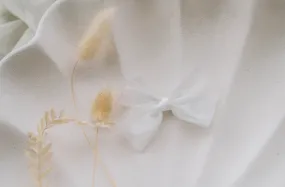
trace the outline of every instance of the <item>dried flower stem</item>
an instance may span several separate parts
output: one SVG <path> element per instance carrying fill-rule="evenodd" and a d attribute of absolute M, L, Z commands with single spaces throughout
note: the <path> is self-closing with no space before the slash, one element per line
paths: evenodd
<path fill-rule="evenodd" d="M 112 186 L 115 187 L 117 186 L 115 181 L 108 169 L 108 168 L 104 163 L 102 160 L 100 155 L 98 151 L 97 155 L 98 161 L 99 162 L 102 164 L 103 169 L 109 180 Z"/>
<path fill-rule="evenodd" d="M 90 141 L 89 140 L 89 139 L 86 134 L 87 133 L 85 133 L 88 143 L 88 144 L 91 150 L 92 148 L 93 152 L 94 155 L 97 154 L 97 156 L 98 163 L 101 163 L 105 174 L 106 174 L 112 186 L 115 187 L 117 186 L 115 181 L 110 172 L 108 168 L 105 164 L 101 157 L 99 152 L 97 150 L 97 153 L 95 151 L 95 150 L 92 146 Z M 85 132 L 84 130 L 83 132 Z"/>
<path fill-rule="evenodd" d="M 71 88 L 72 100 L 77 113 L 78 109 L 76 102 L 76 97 L 74 84 L 75 80 L 75 75 L 77 67 L 80 61 L 85 61 L 91 59 L 99 53 L 101 49 L 105 39 L 111 34 L 111 20 L 113 16 L 115 8 L 108 8 L 110 9 L 105 9 L 96 15 L 87 31 L 83 36 L 79 44 L 79 58 L 74 64 L 72 73 L 71 78 Z M 90 147 L 94 153 L 94 161 L 92 179 L 92 187 L 94 187 L 95 183 L 95 177 L 97 161 L 97 158 L 99 154 L 98 145 L 99 128 L 95 126 L 96 134 L 95 145 L 93 149 L 90 142 L 90 141 L 83 127 L 81 125 L 81 129 L 84 136 Z M 103 123 L 101 122 L 106 122 L 106 119 L 109 118 L 110 111 L 106 111 L 106 107 L 100 105 L 98 111 L 98 105 L 97 103 L 94 113 L 94 106 L 92 109 L 92 119 L 95 113 L 96 122 Z M 105 106 L 109 107 L 109 103 L 113 100 L 106 100 L 107 104 Z M 114 180 L 111 180 L 112 184 L 114 183 Z M 107 171 L 106 169 L 105 167 L 105 171 Z"/>
<path fill-rule="evenodd" d="M 96 168 L 97 164 L 98 154 L 99 150 L 98 152 L 98 145 L 99 141 L 98 143 L 99 133 L 99 129 L 100 128 L 96 127 L 95 132 L 96 132 L 95 137 L 96 135 L 95 139 L 94 152 L 93 168 L 92 181 L 92 187 L 96 186 L 95 185 Z"/>
<path fill-rule="evenodd" d="M 84 130 L 84 129 L 81 130 L 83 131 L 86 141 L 87 139 L 88 144 L 90 149 L 94 151 L 93 152 L 94 155 L 97 154 L 97 163 L 101 163 L 105 174 L 106 174 L 112 186 L 115 187 L 117 186 L 115 181 L 110 172 L 108 168 L 105 164 L 100 155 L 99 151 L 95 152 L 95 150 L 92 146 L 90 141 Z M 98 133 L 96 136 L 99 134 L 99 130 Z"/>
<path fill-rule="evenodd" d="M 94 104 L 93 102 L 91 114 L 92 114 L 92 119 L 100 124 L 106 125 L 111 124 L 109 118 L 110 118 L 110 114 L 112 110 L 112 104 L 113 100 L 111 92 L 107 90 L 104 90 L 99 93 L 95 99 Z M 92 180 L 92 187 L 96 186 L 95 185 L 96 167 L 99 162 L 103 163 L 100 158 L 98 160 L 99 154 L 98 146 L 99 140 L 98 141 L 99 134 L 99 128 L 95 126 L 96 135 L 95 144 L 94 148 L 93 148 L 89 139 L 82 125 L 80 125 L 81 129 L 82 132 L 91 149 L 92 149 L 94 154 Z M 78 112 L 78 109 L 76 99 L 74 84 L 74 76 L 72 76 L 71 83 L 71 88 L 73 105 L 74 105 L 76 112 Z M 104 166 L 104 171 L 107 175 L 113 187 L 116 187 L 116 183 L 114 179 L 111 176 L 111 175 L 105 165 Z M 72 75 L 74 75 L 79 61 L 77 61 L 73 69 Z"/>
<path fill-rule="evenodd" d="M 74 85 L 75 79 L 75 74 L 77 66 L 78 66 L 79 60 L 77 60 L 73 67 L 73 69 L 71 77 L 71 89 L 73 104 L 76 110 L 77 110 L 76 97 Z"/>
<path fill-rule="evenodd" d="M 89 60 L 91 59 L 99 53 L 101 49 L 105 39 L 110 35 L 111 35 L 111 20 L 113 19 L 114 11 L 115 13 L 115 8 L 109 8 L 101 11 L 95 16 L 92 22 L 84 35 L 79 43 L 78 50 L 79 48 L 79 56 L 78 60 L 74 64 L 72 73 L 71 78 L 71 89 L 73 102 L 76 107 L 76 103 L 75 101 L 76 99 L 74 86 L 76 69 L 79 63 L 79 62 Z"/>
<path fill-rule="evenodd" d="M 92 119 L 95 123 L 96 124 L 92 126 L 95 128 L 95 143 L 94 147 L 92 146 L 90 141 L 83 128 L 82 125 L 89 125 L 81 122 L 81 128 L 85 138 L 87 141 L 89 146 L 93 151 L 94 157 L 93 164 L 92 183 L 92 187 L 96 186 L 95 185 L 95 180 L 96 168 L 98 163 L 102 163 L 104 171 L 110 181 L 112 186 L 116 187 L 116 183 L 112 176 L 111 175 L 108 169 L 104 164 L 100 156 L 98 145 L 99 143 L 99 128 L 107 127 L 111 124 L 110 121 L 110 117 L 112 110 L 113 98 L 112 93 L 108 90 L 103 90 L 98 93 L 92 105 L 91 115 Z M 74 100 L 74 105 L 77 111 L 78 111 L 77 105 L 76 104 L 76 100 Z"/>
<path fill-rule="evenodd" d="M 95 174 L 96 166 L 97 159 L 102 163 L 104 167 L 104 171 L 108 177 L 113 187 L 116 187 L 116 183 L 115 181 L 109 172 L 109 171 L 101 159 L 100 156 L 98 145 L 99 141 L 99 128 L 110 127 L 111 123 L 110 116 L 112 112 L 113 108 L 113 96 L 110 90 L 105 89 L 105 90 L 100 91 L 97 95 L 92 105 L 91 114 L 92 121 L 95 122 L 95 128 L 96 136 L 94 150 L 94 160 L 93 175 L 93 179 L 95 178 Z M 94 181 L 93 180 L 92 187 L 93 187 L 94 183 Z"/>

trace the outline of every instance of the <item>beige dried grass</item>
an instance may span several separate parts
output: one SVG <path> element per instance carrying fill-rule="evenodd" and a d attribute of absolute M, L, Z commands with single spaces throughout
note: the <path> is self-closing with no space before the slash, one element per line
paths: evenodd
<path fill-rule="evenodd" d="M 58 125 L 67 124 L 72 122 L 82 126 L 84 125 L 91 126 L 95 129 L 95 144 L 93 148 L 86 134 L 85 138 L 87 139 L 88 143 L 94 154 L 94 161 L 92 179 L 92 187 L 95 186 L 95 174 L 97 162 L 103 164 L 103 169 L 113 187 L 116 187 L 116 183 L 114 179 L 110 173 L 107 167 L 103 162 L 100 156 L 99 150 L 98 148 L 99 128 L 104 127 L 110 125 L 110 117 L 112 110 L 112 106 L 113 100 L 112 93 L 108 90 L 102 90 L 96 97 L 92 106 L 91 115 L 94 120 L 98 122 L 98 123 L 91 124 L 85 121 L 82 121 L 71 118 L 64 117 L 63 111 L 61 111 L 59 115 L 56 115 L 55 111 L 52 109 L 46 112 L 45 113 L 37 127 L 37 133 L 32 132 L 28 133 L 28 147 L 26 150 L 26 155 L 28 159 L 29 163 L 29 168 L 32 174 L 36 187 L 46 187 L 46 178 L 52 170 L 51 164 L 52 154 L 52 144 L 46 142 L 46 138 L 48 131 L 53 127 Z"/>
<path fill-rule="evenodd" d="M 102 128 L 109 128 L 111 124 L 113 124 L 110 119 L 111 114 L 113 109 L 113 96 L 111 91 L 107 89 L 103 89 L 96 96 L 91 108 L 91 118 L 95 128 L 95 144 L 93 149 L 94 155 L 93 166 L 92 183 L 92 187 L 95 186 L 95 178 L 96 168 L 98 161 L 99 158 L 100 160 L 99 146 L 98 148 L 99 140 L 99 129 Z M 108 170 L 104 164 L 104 170 L 108 177 L 113 187 L 116 187 L 116 183 L 115 181 Z"/>
<path fill-rule="evenodd" d="M 102 47 L 102 45 L 111 34 L 112 33 L 111 28 L 111 23 L 114 15 L 115 9 L 115 8 L 111 7 L 113 8 L 108 8 L 104 9 L 97 14 L 94 18 L 92 22 L 87 30 L 84 34 L 80 42 L 78 47 L 79 53 L 79 59 L 82 60 L 89 60 L 91 59 L 99 53 Z"/>
<path fill-rule="evenodd" d="M 76 101 L 76 97 L 74 85 L 75 79 L 75 75 L 77 67 L 80 61 L 85 61 L 90 60 L 96 56 L 101 52 L 104 42 L 109 39 L 111 33 L 111 23 L 116 8 L 109 8 L 103 10 L 96 15 L 93 20 L 91 24 L 87 30 L 84 34 L 79 44 L 78 49 L 79 55 L 78 59 L 74 65 L 71 77 L 71 91 L 73 103 L 76 110 L 78 112 Z M 112 110 L 112 95 L 108 92 L 103 92 L 98 94 L 92 106 L 91 113 L 91 117 L 95 124 L 95 129 L 96 135 L 95 144 L 94 149 L 91 145 L 91 143 L 86 133 L 82 127 L 81 128 L 83 134 L 86 140 L 89 144 L 94 153 L 94 161 L 92 179 L 92 187 L 95 186 L 95 174 L 97 162 L 97 158 L 99 157 L 98 145 L 99 127 L 105 127 L 111 124 L 109 120 L 110 114 Z M 113 179 L 110 175 L 107 168 L 105 167 L 105 171 L 109 177 L 111 182 L 113 186 L 117 186 L 116 185 Z M 108 45 L 104 47 L 110 47 L 114 45 Z"/>
<path fill-rule="evenodd" d="M 113 109 L 113 96 L 110 90 L 106 89 L 105 89 L 101 91 L 100 91 L 96 97 L 92 105 L 91 114 L 91 118 L 96 125 L 100 127 L 101 126 L 108 126 L 112 123 L 110 119 L 111 114 Z"/>
<path fill-rule="evenodd" d="M 101 52 L 104 42 L 109 39 L 111 34 L 112 34 L 111 25 L 114 15 L 114 13 L 116 9 L 112 7 L 113 8 L 110 8 L 104 9 L 97 14 L 94 18 L 92 22 L 87 30 L 83 35 L 80 41 L 79 40 L 78 51 L 78 59 L 74 64 L 71 76 L 71 87 L 72 97 L 75 107 L 76 105 L 76 101 L 74 84 L 75 80 L 75 75 L 77 67 L 79 63 L 79 62 L 84 61 L 90 60 L 96 56 Z M 113 45 L 107 45 L 106 47 L 112 48 Z M 109 50 L 111 49 L 107 49 L 107 51 Z"/>
<path fill-rule="evenodd" d="M 46 140 L 47 131 L 53 127 L 57 125 L 67 124 L 68 123 L 74 121 L 74 119 L 70 119 L 63 116 L 63 112 L 62 110 L 58 116 L 52 108 L 50 111 L 44 113 L 46 114 L 41 118 L 40 122 L 37 127 L 37 133 L 33 133 L 33 132 L 28 133 L 28 147 L 26 151 L 26 155 L 29 161 L 29 168 L 32 174 L 34 180 L 37 187 L 44 187 L 44 180 L 51 171 L 51 166 L 50 162 L 52 157 L 52 154 L 51 149 L 52 145 L 51 143 L 47 143 Z"/>
<path fill-rule="evenodd" d="M 29 133 L 28 148 L 26 154 L 29 160 L 29 167 L 33 175 L 33 177 L 37 187 L 44 187 L 44 180 L 51 170 L 51 166 L 50 162 L 52 157 L 51 147 L 52 147 L 51 143 L 46 143 L 45 138 L 49 129 L 57 125 L 73 122 L 80 125 L 91 125 L 87 122 L 81 121 L 75 119 L 63 117 L 63 113 L 62 112 L 57 116 L 53 109 L 45 113 L 45 114 L 37 128 L 37 133 Z M 108 8 L 100 12 L 96 15 L 87 31 L 83 36 L 79 44 L 78 49 L 79 52 L 78 59 L 74 65 L 71 77 L 71 89 L 73 102 L 77 111 L 74 83 L 76 69 L 79 62 L 89 60 L 99 54 L 105 41 L 111 34 L 111 23 L 114 14 L 115 8 Z M 108 90 L 102 90 L 97 96 L 92 104 L 91 117 L 94 123 L 92 126 L 95 128 L 95 146 L 92 147 L 91 143 L 83 128 L 81 128 L 85 138 L 94 152 L 94 162 L 92 180 L 92 187 L 95 185 L 95 174 L 97 159 L 103 164 L 105 173 L 106 173 L 113 187 L 116 187 L 116 183 L 108 169 L 101 160 L 98 148 L 98 144 L 99 128 L 104 127 L 110 127 L 111 124 L 110 117 L 112 110 L 113 98 L 112 93 Z M 108 48 L 113 45 L 107 45 Z"/>

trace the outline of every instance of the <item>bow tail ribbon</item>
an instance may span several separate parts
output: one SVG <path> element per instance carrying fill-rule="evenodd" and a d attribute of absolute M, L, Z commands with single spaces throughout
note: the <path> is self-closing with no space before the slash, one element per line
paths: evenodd
<path fill-rule="evenodd" d="M 123 117 L 123 119 L 120 123 L 121 128 L 121 132 L 123 135 L 132 146 L 136 149 L 140 151 L 143 151 L 147 146 L 154 138 L 162 122 L 163 116 L 162 112 L 153 112 L 153 110 L 148 109 L 136 108 L 132 108 L 132 109 L 126 112 L 125 117 Z"/>

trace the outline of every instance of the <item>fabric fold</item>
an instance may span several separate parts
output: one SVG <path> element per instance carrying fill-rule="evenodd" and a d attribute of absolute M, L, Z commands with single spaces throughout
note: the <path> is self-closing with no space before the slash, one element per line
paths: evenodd
<path fill-rule="evenodd" d="M 25 23 L 27 24 L 29 28 L 33 29 L 33 31 L 35 31 L 40 20 L 42 16 L 46 10 L 52 3 L 56 1 L 57 0 L 43 0 L 39 1 L 35 0 L 24 0 L 26 1 L 18 0 L 3 0 L 2 3 L 11 13 L 20 19 Z"/>
<path fill-rule="evenodd" d="M 114 38 L 120 58 L 123 75 L 129 81 L 134 81 L 139 79 L 142 83 L 148 87 L 150 92 L 157 95 L 167 95 L 171 93 L 173 89 L 179 82 L 180 78 L 179 76 L 181 64 L 181 48 L 180 39 L 181 35 L 180 30 L 180 0 L 175 0 L 165 3 L 161 0 L 155 1 L 140 1 L 132 0 L 130 1 L 123 1 L 120 5 L 114 21 Z"/>
<path fill-rule="evenodd" d="M 0 47 L 0 60 L 9 53 L 30 41 L 36 32 L 38 24 L 42 16 L 45 12 L 55 0 L 43 0 L 39 1 L 29 0 L 25 1 L 17 0 L 3 0 L 0 4 Z M 19 25 L 16 29 L 15 27 L 16 22 L 18 26 Z"/>

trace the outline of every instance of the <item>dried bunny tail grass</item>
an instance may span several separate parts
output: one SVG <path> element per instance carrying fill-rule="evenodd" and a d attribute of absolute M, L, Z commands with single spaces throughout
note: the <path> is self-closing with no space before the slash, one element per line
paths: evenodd
<path fill-rule="evenodd" d="M 106 89 L 100 91 L 96 97 L 92 105 L 91 114 L 91 119 L 97 123 L 106 125 L 109 124 L 110 124 L 110 117 L 112 112 L 113 106 L 113 96 L 110 90 Z"/>
<path fill-rule="evenodd" d="M 115 8 L 107 8 L 109 9 L 104 9 L 97 14 L 94 18 L 91 24 L 84 35 L 79 43 L 78 50 L 79 48 L 79 57 L 75 64 L 74 64 L 72 73 L 71 78 L 71 88 L 73 103 L 77 111 L 74 83 L 76 69 L 80 61 L 89 60 L 91 59 L 99 53 L 101 48 L 104 41 L 104 40 L 108 39 L 108 36 L 111 35 L 111 21 L 112 21 L 115 10 Z"/>
<path fill-rule="evenodd" d="M 74 84 L 75 74 L 77 66 L 80 61 L 89 60 L 98 54 L 102 48 L 104 41 L 110 39 L 107 37 L 111 35 L 111 23 L 116 8 L 109 8 L 103 10 L 96 15 L 87 31 L 83 36 L 82 40 L 80 42 L 78 47 L 79 51 L 79 57 L 78 61 L 74 65 L 71 77 L 71 88 L 73 103 L 76 110 L 78 110 L 76 103 L 75 91 Z M 109 116 L 112 110 L 112 96 L 109 91 L 104 91 L 99 93 L 94 102 L 92 106 L 91 116 L 93 120 L 99 123 L 107 124 L 109 120 Z M 94 151 L 94 162 L 92 180 L 92 187 L 95 185 L 95 174 L 97 161 L 98 147 L 98 142 L 99 130 L 96 126 L 96 137 Z M 89 140 L 83 128 L 81 128 L 87 142 L 91 145 Z"/>
<path fill-rule="evenodd" d="M 104 9 L 97 14 L 94 18 L 90 26 L 87 30 L 87 31 L 83 36 L 79 44 L 79 59 L 82 60 L 89 60 L 93 58 L 94 56 L 98 54 L 103 43 L 108 37 L 111 33 L 111 22 L 113 19 L 115 8 L 113 7 L 111 8 Z"/>
<path fill-rule="evenodd" d="M 29 168 L 32 174 L 35 181 L 37 187 L 43 187 L 44 179 L 50 172 L 51 170 L 50 162 L 52 157 L 51 147 L 51 143 L 47 143 L 45 142 L 45 138 L 47 133 L 46 131 L 56 125 L 65 124 L 75 120 L 63 117 L 63 112 L 62 110 L 58 116 L 52 108 L 50 111 L 46 112 L 45 113 L 44 117 L 40 120 L 40 124 L 37 127 L 37 133 L 28 133 L 28 147 L 26 151 L 26 155 L 29 160 Z"/>
<path fill-rule="evenodd" d="M 91 117 L 92 119 L 95 123 L 95 135 L 96 139 L 95 140 L 94 151 L 94 155 L 92 181 L 92 187 L 94 186 L 95 182 L 95 176 L 96 168 L 98 161 L 98 159 L 100 159 L 99 155 L 99 150 L 98 146 L 99 140 L 99 128 L 102 127 L 109 127 L 110 123 L 110 116 L 112 112 L 113 98 L 111 91 L 107 89 L 103 89 L 105 90 L 100 91 L 96 97 L 92 105 L 91 112 Z M 105 171 L 111 183 L 114 187 L 116 186 L 115 180 L 112 178 L 107 169 L 105 167 Z"/>

